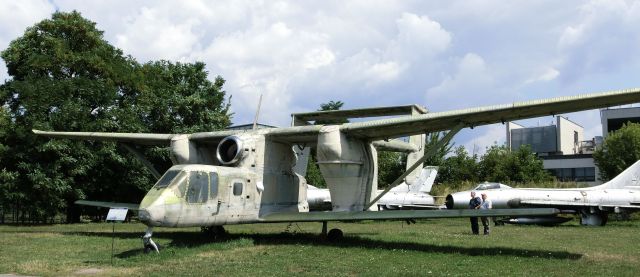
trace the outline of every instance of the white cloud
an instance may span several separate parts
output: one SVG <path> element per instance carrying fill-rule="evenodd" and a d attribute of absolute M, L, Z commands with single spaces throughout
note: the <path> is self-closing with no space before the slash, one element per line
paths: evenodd
<path fill-rule="evenodd" d="M 448 107 L 462 107 L 475 99 L 490 97 L 487 95 L 481 94 L 476 92 L 487 90 L 493 85 L 494 78 L 484 59 L 475 53 L 468 53 L 456 63 L 455 71 L 451 74 L 443 78 L 440 84 L 427 90 L 425 98 L 429 101 L 440 101 L 444 102 L 448 99 L 458 99 L 459 103 L 449 103 Z M 482 103 L 486 101 L 477 101 L 474 103 Z"/>
<path fill-rule="evenodd" d="M 176 24 L 169 20 L 156 10 L 143 7 L 140 11 L 139 15 L 130 18 L 126 20 L 124 32 L 116 35 L 116 46 L 133 55 L 143 61 L 162 59 L 171 60 L 181 60 L 194 50 L 199 38 L 194 29 L 200 23 L 197 18 L 189 19 Z"/>
<path fill-rule="evenodd" d="M 53 11 L 53 7 L 45 0 L 27 0 L 23 1 L 0 1 L 0 50 L 4 50 L 8 47 L 10 42 L 20 36 L 25 31 L 27 27 L 31 26 L 41 20 L 50 17 L 50 15 Z M 2 82 L 9 77 L 7 73 L 6 65 L 4 61 L 0 61 L 0 82 Z"/>
<path fill-rule="evenodd" d="M 317 109 L 319 104 L 331 100 L 342 100 L 348 108 L 418 103 L 436 111 L 574 94 L 580 92 L 612 89 L 637 84 L 635 73 L 640 67 L 639 50 L 640 39 L 638 2 L 617 0 L 581 2 L 563 1 L 508 2 L 491 0 L 456 0 L 444 2 L 416 2 L 356 0 L 350 1 L 210 1 L 198 0 L 179 2 L 164 0 L 127 1 L 123 0 L 98 1 L 58 0 L 53 1 L 0 1 L 0 45 L 16 38 L 29 26 L 42 19 L 49 18 L 55 4 L 61 11 L 77 10 L 103 30 L 106 39 L 141 61 L 164 59 L 175 61 L 204 61 L 211 76 L 220 75 L 228 81 L 225 89 L 233 98 L 234 124 L 252 121 L 259 93 L 264 95 L 261 120 L 268 124 L 287 125 L 290 113 Z M 456 139 L 466 146 L 473 136 L 478 136 L 477 144 L 499 134 L 489 127 L 462 132 Z M 583 122 L 585 129 L 593 130 L 598 123 Z M 589 116 L 584 121 L 595 120 Z"/>
<path fill-rule="evenodd" d="M 619 0 L 607 1 L 596 0 L 588 2 L 580 8 L 580 12 L 574 22 L 565 28 L 558 40 L 557 44 L 558 50 L 561 54 L 560 60 L 561 64 L 560 71 L 562 79 L 567 82 L 571 82 L 579 80 L 590 74 L 606 74 L 615 72 L 628 63 L 637 63 L 640 43 L 640 33 L 637 28 L 640 23 L 640 2 Z"/>
<path fill-rule="evenodd" d="M 470 135 L 471 138 L 463 140 L 462 144 L 469 153 L 471 155 L 476 154 L 480 156 L 486 152 L 486 148 L 495 145 L 504 145 L 506 137 L 506 129 L 505 125 L 499 124 L 495 124 L 491 125 L 474 128 L 473 130 L 469 130 L 465 131 Z"/>
<path fill-rule="evenodd" d="M 525 81 L 526 82 L 523 83 L 528 84 L 536 82 L 546 82 L 551 81 L 557 78 L 560 73 L 559 71 L 554 68 L 550 67 L 545 68 L 542 72 L 538 71 L 537 75 L 532 78 Z"/>
<path fill-rule="evenodd" d="M 430 58 L 447 50 L 451 42 L 451 34 L 442 28 L 438 22 L 432 20 L 427 16 L 420 16 L 410 13 L 403 13 L 401 17 L 396 22 L 398 30 L 398 35 L 391 43 L 388 51 L 390 56 L 400 59 L 406 62 L 418 62 L 426 58 Z"/>

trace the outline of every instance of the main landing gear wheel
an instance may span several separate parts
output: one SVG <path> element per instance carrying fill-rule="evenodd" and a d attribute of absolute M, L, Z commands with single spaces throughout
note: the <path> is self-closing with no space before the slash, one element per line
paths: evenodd
<path fill-rule="evenodd" d="M 337 241 L 343 238 L 343 232 L 339 229 L 336 228 L 332 229 L 328 232 L 327 231 L 327 222 L 323 221 L 321 236 L 321 239 L 326 240 L 333 242 Z"/>
<path fill-rule="evenodd" d="M 328 232 L 327 237 L 328 240 L 333 242 L 341 240 L 344 236 L 343 237 L 343 232 L 339 229 L 335 228 L 333 229 L 332 229 Z"/>
<path fill-rule="evenodd" d="M 226 231 L 223 226 L 210 226 L 206 227 L 202 227 L 201 230 L 208 238 L 217 239 L 224 238 L 222 237 L 226 236 Z"/>
<path fill-rule="evenodd" d="M 159 245 L 154 242 L 151 237 L 153 232 L 152 227 L 148 227 L 146 231 L 145 230 L 145 234 L 143 237 L 142 236 L 144 253 L 147 254 L 153 251 L 157 253 L 159 253 Z"/>

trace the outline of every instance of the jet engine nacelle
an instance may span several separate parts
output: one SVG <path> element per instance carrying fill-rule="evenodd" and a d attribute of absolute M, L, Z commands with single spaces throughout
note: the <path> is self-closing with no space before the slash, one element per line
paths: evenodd
<path fill-rule="evenodd" d="M 244 153 L 243 144 L 243 140 L 236 136 L 229 136 L 220 141 L 217 147 L 216 153 L 216 157 L 219 162 L 223 165 L 233 165 L 237 163 L 242 160 Z"/>

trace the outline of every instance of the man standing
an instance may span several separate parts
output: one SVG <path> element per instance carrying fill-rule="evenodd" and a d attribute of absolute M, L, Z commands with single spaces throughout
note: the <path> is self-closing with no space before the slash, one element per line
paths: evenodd
<path fill-rule="evenodd" d="M 492 209 L 492 204 L 491 200 L 487 199 L 487 197 L 486 193 L 481 193 L 482 198 L 482 202 L 480 206 L 480 209 Z M 484 235 L 489 235 L 489 218 L 485 216 L 484 215 L 481 219 L 483 225 Z"/>
<path fill-rule="evenodd" d="M 471 199 L 469 202 L 469 208 L 472 209 L 479 209 L 482 203 L 480 197 L 476 197 L 476 193 L 473 190 L 471 193 Z M 474 235 L 479 235 L 479 231 L 478 218 L 476 217 L 470 217 L 471 228 Z"/>

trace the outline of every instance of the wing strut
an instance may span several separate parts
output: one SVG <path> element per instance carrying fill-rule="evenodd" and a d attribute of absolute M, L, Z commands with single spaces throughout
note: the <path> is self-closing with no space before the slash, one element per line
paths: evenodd
<path fill-rule="evenodd" d="M 419 159 L 399 177 L 382 192 L 367 205 L 364 210 L 367 210 L 373 205 L 394 187 L 400 184 L 404 179 L 407 176 L 417 168 L 423 164 L 425 160 L 433 156 L 438 151 L 436 150 L 440 148 L 451 140 L 456 133 L 466 126 L 463 124 L 458 124 L 453 128 L 439 141 L 434 146 L 427 150 L 425 154 Z"/>
<path fill-rule="evenodd" d="M 120 146 L 121 145 L 135 156 L 151 173 L 156 179 L 160 179 L 162 175 L 158 172 L 150 161 L 146 159 L 142 153 L 132 145 L 128 143 L 120 143 Z"/>

